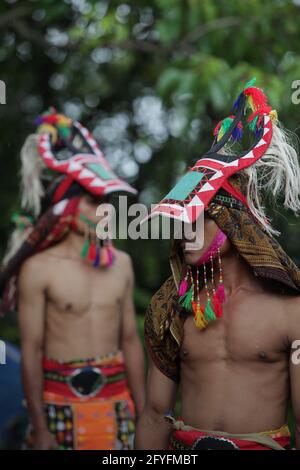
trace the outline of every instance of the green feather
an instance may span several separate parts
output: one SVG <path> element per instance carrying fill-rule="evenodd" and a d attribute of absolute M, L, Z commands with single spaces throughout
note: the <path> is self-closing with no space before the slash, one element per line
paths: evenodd
<path fill-rule="evenodd" d="M 221 126 L 219 130 L 217 140 L 220 140 L 227 131 L 231 125 L 233 121 L 233 118 L 228 117 L 223 119 Z"/>
<path fill-rule="evenodd" d="M 91 228 L 95 229 L 97 227 L 97 223 L 95 223 L 86 217 L 84 214 L 80 213 L 79 216 L 80 220 L 81 220 L 85 223 Z"/>
<path fill-rule="evenodd" d="M 87 239 L 84 244 L 81 252 L 81 257 L 83 258 L 87 257 L 89 250 L 90 243 L 88 239 Z"/>
<path fill-rule="evenodd" d="M 192 300 L 193 290 L 192 285 L 189 290 L 183 296 L 179 297 L 179 304 L 184 308 L 189 311 L 192 311 Z"/>
<path fill-rule="evenodd" d="M 224 133 L 228 130 L 231 125 L 233 121 L 233 118 L 228 117 L 224 119 L 223 118 L 222 124 L 222 128 L 224 132 Z"/>
<path fill-rule="evenodd" d="M 69 128 L 65 127 L 61 127 L 60 126 L 59 131 L 60 134 L 63 138 L 68 139 L 71 133 Z"/>
<path fill-rule="evenodd" d="M 253 79 L 249 79 L 251 80 L 247 82 L 244 87 L 244 90 L 248 88 L 253 87 L 253 85 L 254 85 L 256 81 L 256 77 L 251 78 Z"/>
<path fill-rule="evenodd" d="M 249 124 L 249 128 L 253 133 L 256 129 L 256 127 L 258 119 L 259 116 L 257 115 Z"/>
<path fill-rule="evenodd" d="M 211 304 L 211 300 L 209 299 L 206 304 L 204 316 L 206 321 L 212 321 L 216 320 L 216 316 L 214 312 Z"/>

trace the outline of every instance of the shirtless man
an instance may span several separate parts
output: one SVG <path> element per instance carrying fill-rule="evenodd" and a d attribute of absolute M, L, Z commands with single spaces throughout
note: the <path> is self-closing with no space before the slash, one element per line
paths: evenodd
<path fill-rule="evenodd" d="M 141 411 L 143 404 L 143 384 L 144 378 L 143 353 L 136 327 L 135 314 L 132 298 L 133 294 L 133 271 L 130 257 L 122 251 L 115 250 L 115 262 L 109 270 L 97 270 L 80 258 L 84 229 L 79 222 L 78 233 L 71 232 L 62 242 L 28 259 L 22 267 L 19 278 L 19 314 L 22 350 L 22 369 L 25 395 L 33 427 L 34 447 L 38 449 L 57 448 L 56 438 L 49 432 L 43 406 L 43 376 L 42 361 L 44 357 L 66 363 L 77 358 L 91 358 L 104 357 L 122 350 L 124 358 L 129 385 L 138 415 Z M 95 218 L 97 204 L 90 202 L 87 196 L 81 198 L 80 209 L 91 221 Z M 133 416 L 133 406 L 129 396 L 124 395 L 114 401 L 127 399 Z"/>
<path fill-rule="evenodd" d="M 201 249 L 186 251 L 186 239 L 182 241 L 171 261 L 173 275 L 161 288 L 152 300 L 145 319 L 145 332 L 148 349 L 151 358 L 147 386 L 147 401 L 137 429 L 136 445 L 138 449 L 276 449 L 289 447 L 289 431 L 286 425 L 288 406 L 291 400 L 296 424 L 296 447 L 300 450 L 300 367 L 295 360 L 293 341 L 300 340 L 300 272 L 267 229 L 252 213 L 246 197 L 249 177 L 239 172 L 222 184 L 222 189 L 214 192 L 205 206 L 204 231 L 204 243 Z M 277 154 L 283 165 L 290 165 L 285 152 L 291 152 L 273 123 L 274 137 L 268 144 L 268 155 L 275 159 Z M 227 155 L 219 153 L 220 145 L 199 160 L 195 166 L 197 172 L 205 170 L 209 164 L 216 170 L 220 161 L 227 162 Z M 166 198 L 168 205 L 173 193 L 180 202 L 186 198 L 186 192 L 181 199 L 181 191 L 186 191 L 187 183 L 187 177 L 183 184 L 177 183 L 175 192 L 170 192 Z M 268 116 L 270 109 L 256 107 L 253 111 L 263 114 L 262 134 L 268 138 Z M 299 165 L 295 159 L 294 197 L 299 200 Z M 181 397 L 180 420 L 176 420 L 170 410 L 174 409 L 178 389 Z M 222 143 L 227 142 L 235 128 L 230 128 Z M 277 176 L 286 192 L 288 178 L 283 184 L 282 175 Z M 219 285 L 217 289 L 217 273 L 220 273 Z M 195 187 L 190 187 L 191 194 L 195 195 Z M 276 173 L 276 163 L 272 169 Z M 269 172 L 270 182 L 273 175 Z"/>
<path fill-rule="evenodd" d="M 292 364 L 291 357 L 293 340 L 300 340 L 300 297 L 288 297 L 269 292 L 255 277 L 232 244 L 227 240 L 221 250 L 224 275 L 224 282 L 227 300 L 223 307 L 223 317 L 202 331 L 195 329 L 193 318 L 189 316 L 184 323 L 184 338 L 180 352 L 180 375 L 181 419 L 192 427 L 238 434 L 256 433 L 281 428 L 287 421 L 287 409 L 291 397 L 296 423 L 296 447 L 300 450 L 300 366 Z M 152 360 L 148 377 L 147 399 L 145 409 L 138 424 L 136 446 L 140 449 L 167 449 L 170 438 L 171 426 L 164 419 L 165 413 L 174 407 L 178 385 L 159 370 Z M 211 243 L 218 228 L 214 221 L 208 218 L 205 222 L 205 242 L 203 250 Z M 197 262 L 203 251 L 185 252 L 185 261 L 191 265 Z M 201 299 L 205 297 L 204 288 L 200 293 Z"/>
<path fill-rule="evenodd" d="M 10 259 L 5 269 L 11 272 L 20 265 L 18 272 L 18 309 L 21 334 L 23 384 L 31 423 L 26 445 L 37 449 L 132 449 L 136 415 L 141 412 L 144 402 L 144 368 L 143 351 L 137 331 L 133 299 L 134 276 L 130 256 L 112 246 L 111 240 L 101 241 L 95 235 L 96 226 L 99 221 L 96 211 L 100 203 L 106 202 L 106 194 L 96 189 L 117 187 L 126 190 L 131 188 L 115 176 L 104 159 L 99 153 L 91 136 L 85 141 L 86 134 L 78 124 L 51 110 L 44 115 L 38 135 L 31 136 L 22 151 L 22 162 L 28 162 L 27 154 L 36 152 L 38 144 L 46 149 L 45 141 L 51 137 L 47 155 L 55 159 L 62 147 L 65 153 L 69 147 L 73 150 L 64 171 L 64 177 L 58 177 L 48 188 L 46 194 L 48 209 L 44 210 L 22 245 Z M 63 125 L 70 130 L 67 143 L 61 130 Z M 80 147 L 76 153 L 75 144 L 80 141 Z M 89 177 L 84 183 L 80 176 Z M 77 173 L 69 174 L 77 167 Z M 51 162 L 44 160 L 50 168 Z"/>

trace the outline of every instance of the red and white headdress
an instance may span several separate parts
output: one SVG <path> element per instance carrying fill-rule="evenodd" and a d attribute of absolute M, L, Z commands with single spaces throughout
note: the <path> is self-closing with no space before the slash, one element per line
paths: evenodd
<path fill-rule="evenodd" d="M 215 130 L 215 142 L 211 149 L 202 156 L 187 172 L 158 204 L 152 210 L 148 218 L 160 215 L 169 217 L 187 223 L 194 222 L 216 196 L 221 189 L 249 208 L 253 214 L 272 232 L 264 213 L 260 200 L 260 191 L 267 188 L 274 196 L 283 193 L 285 207 L 290 208 L 296 212 L 300 209 L 299 197 L 300 191 L 300 177 L 299 166 L 296 152 L 290 144 L 284 132 L 277 124 L 277 113 L 268 105 L 266 96 L 262 90 L 253 86 L 255 78 L 245 86 L 234 105 L 236 114 L 220 121 Z M 248 127 L 255 137 L 253 145 L 249 150 L 240 152 L 234 154 L 228 143 L 242 138 L 242 119 L 248 108 L 252 111 L 248 119 Z M 248 173 L 248 195 L 243 194 L 231 185 L 229 180 L 231 176 L 242 171 Z"/>
<path fill-rule="evenodd" d="M 33 211 L 35 216 L 39 215 L 41 209 L 40 202 L 41 197 L 46 193 L 48 200 L 48 204 L 54 204 L 65 198 L 71 187 L 75 184 L 89 193 L 99 197 L 118 192 L 136 194 L 136 190 L 115 174 L 102 152 L 98 144 L 90 132 L 78 122 L 56 112 L 55 108 L 51 109 L 37 118 L 36 123 L 39 127 L 36 135 L 29 136 L 24 145 L 21 153 L 22 165 L 22 204 L 24 208 Z M 49 182 L 45 191 L 42 183 L 43 175 L 45 167 L 53 172 Z"/>

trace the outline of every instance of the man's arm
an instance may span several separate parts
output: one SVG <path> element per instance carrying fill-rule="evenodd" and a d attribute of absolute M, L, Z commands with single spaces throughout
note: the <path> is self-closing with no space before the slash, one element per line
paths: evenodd
<path fill-rule="evenodd" d="M 289 323 L 289 341 L 291 346 L 290 363 L 290 376 L 291 394 L 293 413 L 296 421 L 295 434 L 295 441 L 296 449 L 300 450 L 300 298 L 296 298 L 291 301 L 291 305 Z"/>
<path fill-rule="evenodd" d="M 43 374 L 42 363 L 44 340 L 45 302 L 45 298 L 44 265 L 38 260 L 31 257 L 23 266 L 20 273 L 18 290 L 19 296 L 18 305 L 20 330 L 21 334 L 22 364 L 22 376 L 25 395 L 33 429 L 33 444 L 36 449 L 53 449 L 57 447 L 56 441 L 53 436 L 48 430 L 43 405 Z"/>
<path fill-rule="evenodd" d="M 129 385 L 133 397 L 138 417 L 141 413 L 144 405 L 145 397 L 145 374 L 144 355 L 140 339 L 138 333 L 137 328 L 135 311 L 133 303 L 133 294 L 134 278 L 133 271 L 130 259 L 128 257 L 128 281 L 126 291 L 124 295 L 122 313 L 121 347 L 123 352 Z"/>
<path fill-rule="evenodd" d="M 147 382 L 146 403 L 142 414 L 138 422 L 135 440 L 135 448 L 139 450 L 167 450 L 171 431 L 171 425 L 165 421 L 164 414 L 168 411 L 173 409 L 175 405 L 177 387 L 176 383 L 162 374 L 150 359 Z"/>

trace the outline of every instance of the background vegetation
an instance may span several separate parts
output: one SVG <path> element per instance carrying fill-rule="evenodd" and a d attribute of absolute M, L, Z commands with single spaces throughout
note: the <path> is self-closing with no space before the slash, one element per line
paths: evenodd
<path fill-rule="evenodd" d="M 10 217 L 13 210 L 18 209 L 19 165 L 19 150 L 27 134 L 32 131 L 34 117 L 51 105 L 81 121 L 94 132 L 112 165 L 139 190 L 139 200 L 148 204 L 159 200 L 189 164 L 211 145 L 213 129 L 218 120 L 231 113 L 231 105 L 242 84 L 253 76 L 257 76 L 257 83 L 265 89 L 285 126 L 298 133 L 299 108 L 291 102 L 292 82 L 300 78 L 299 1 L 277 0 L 266 2 L 255 0 L 218 1 L 176 0 L 101 1 L 85 0 L 3 0 L 0 5 L 0 77 L 7 85 L 7 104 L 0 106 L 1 137 L 0 142 L 1 167 L 0 180 L 0 248 L 3 253 L 10 227 Z M 170 244 L 160 241 L 128 241 L 119 244 L 132 255 L 136 274 L 136 303 L 139 314 L 143 314 L 151 295 L 169 273 L 168 257 Z M 299 265 L 299 222 L 291 214 L 283 213 L 279 207 L 273 211 L 276 226 L 283 231 L 281 243 Z M 18 341 L 14 318 L 3 321 L 0 335 Z"/>

